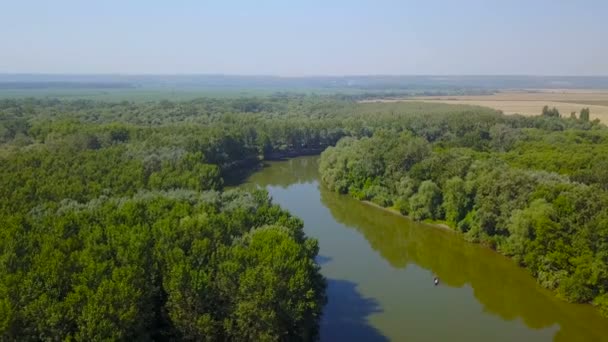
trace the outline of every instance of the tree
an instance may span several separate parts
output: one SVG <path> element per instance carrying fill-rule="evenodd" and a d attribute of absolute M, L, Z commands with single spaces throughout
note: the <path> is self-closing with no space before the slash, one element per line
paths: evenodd
<path fill-rule="evenodd" d="M 272 152 L 273 149 L 271 140 L 267 134 L 261 134 L 263 135 L 259 135 L 256 137 L 256 141 L 258 148 L 258 153 L 263 156 L 263 157 L 268 158 Z"/>
<path fill-rule="evenodd" d="M 547 105 L 545 105 L 542 110 L 542 116 L 547 117 L 559 118 L 560 116 L 560 114 L 557 108 L 555 107 L 554 107 L 550 109 L 549 108 Z"/>
<path fill-rule="evenodd" d="M 319 267 L 312 261 L 319 248 L 314 245 L 303 245 L 298 243 L 293 235 L 288 229 L 278 226 L 267 226 L 252 231 L 239 240 L 229 249 L 227 262 L 220 265 L 219 282 L 236 284 L 234 291 L 228 299 L 234 303 L 234 310 L 225 324 L 227 328 L 226 335 L 231 340 L 271 341 L 282 340 L 298 340 L 302 341 L 312 339 L 318 332 L 309 330 L 318 324 L 325 299 L 323 292 L 326 284 L 318 274 Z M 252 267 L 243 267 L 246 265 L 256 265 Z"/>
<path fill-rule="evenodd" d="M 453 177 L 447 181 L 443 189 L 443 207 L 445 210 L 445 217 L 447 222 L 454 226 L 456 226 L 466 215 L 470 208 L 471 200 L 468 195 L 465 185 L 465 181 L 458 177 Z"/>
<path fill-rule="evenodd" d="M 410 198 L 410 214 L 414 220 L 437 219 L 441 217 L 441 206 L 442 196 L 441 191 L 437 185 L 433 182 L 428 180 L 421 183 L 417 193 Z"/>
<path fill-rule="evenodd" d="M 590 121 L 590 110 L 588 107 L 586 108 L 581 109 L 580 114 L 580 120 L 586 122 Z"/>
<path fill-rule="evenodd" d="M 518 131 L 504 124 L 496 124 L 491 127 L 489 132 L 491 137 L 493 146 L 496 150 L 501 151 L 506 151 L 510 149 L 514 143 L 518 140 L 517 137 Z"/>

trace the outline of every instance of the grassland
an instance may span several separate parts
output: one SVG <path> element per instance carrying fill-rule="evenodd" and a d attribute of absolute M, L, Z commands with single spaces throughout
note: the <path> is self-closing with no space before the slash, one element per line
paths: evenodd
<path fill-rule="evenodd" d="M 386 102 L 399 101 L 415 101 L 456 104 L 474 105 L 494 108 L 508 114 L 537 115 L 541 113 L 543 106 L 556 107 L 563 116 L 568 116 L 572 112 L 580 112 L 581 108 L 586 107 L 590 108 L 592 119 L 599 118 L 603 123 L 608 123 L 608 90 L 560 89 L 536 89 L 534 90 L 502 91 L 492 95 L 460 96 L 435 96 L 413 97 L 402 99 L 397 99 L 381 100 Z"/>

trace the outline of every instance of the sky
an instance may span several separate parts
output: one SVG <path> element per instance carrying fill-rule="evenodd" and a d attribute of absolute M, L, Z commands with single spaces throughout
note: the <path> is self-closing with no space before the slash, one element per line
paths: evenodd
<path fill-rule="evenodd" d="M 176 0 L 172 1 L 142 0 L 0 0 L 0 73 L 173 74 L 218 74 L 300 76 L 329 75 L 608 75 L 608 1 L 604 0 L 378 0 L 372 1 L 344 0 L 238 0 Z"/>

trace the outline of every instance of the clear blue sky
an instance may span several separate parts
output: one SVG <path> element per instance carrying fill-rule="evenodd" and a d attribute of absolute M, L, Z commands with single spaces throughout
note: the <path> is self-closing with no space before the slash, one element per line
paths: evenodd
<path fill-rule="evenodd" d="M 608 0 L 443 0 L 398 1 L 286 0 L 214 1 L 94 0 L 0 0 L 0 73 L 206 73 L 296 75 L 413 74 L 523 74 L 546 75 L 608 75 Z"/>

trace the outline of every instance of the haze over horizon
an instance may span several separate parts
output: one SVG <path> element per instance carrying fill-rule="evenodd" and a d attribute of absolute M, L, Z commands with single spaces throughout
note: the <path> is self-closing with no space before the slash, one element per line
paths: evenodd
<path fill-rule="evenodd" d="M 93 3 L 72 0 L 50 1 L 27 0 L 6 4 L 0 15 L 0 73 L 19 74 L 63 74 L 188 75 L 197 74 L 299 76 L 416 75 L 531 75 L 584 76 L 608 75 L 608 47 L 605 36 L 608 31 L 608 2 L 589 0 L 575 2 L 540 0 L 533 3 L 520 0 L 507 2 L 467 0 L 457 2 L 437 1 L 336 1 L 328 3 L 318 0 L 297 3 L 277 1 L 250 2 L 244 1 L 162 3 L 158 1 L 133 1 L 128 3 L 115 0 Z"/>
<path fill-rule="evenodd" d="M 107 76 L 128 77 L 133 76 L 156 77 L 179 77 L 183 76 L 202 77 L 260 77 L 277 78 L 296 79 L 300 78 L 304 79 L 309 78 L 349 78 L 368 77 L 372 78 L 377 77 L 412 77 L 447 78 L 470 77 L 474 78 L 495 77 L 540 77 L 579 78 L 607 78 L 608 74 L 592 74 L 594 75 L 580 74 L 488 74 L 452 74 L 448 73 L 442 74 L 428 74 L 424 73 L 416 74 L 412 73 L 408 74 L 372 74 L 368 73 L 354 74 L 312 74 L 296 75 L 274 74 L 261 74 L 251 73 L 247 74 L 239 73 L 198 73 L 194 72 L 172 73 L 132 72 L 101 72 L 97 73 L 87 72 L 0 72 L 0 75 L 7 76 L 85 76 L 100 77 Z"/>

